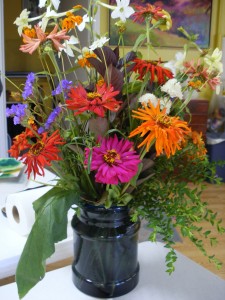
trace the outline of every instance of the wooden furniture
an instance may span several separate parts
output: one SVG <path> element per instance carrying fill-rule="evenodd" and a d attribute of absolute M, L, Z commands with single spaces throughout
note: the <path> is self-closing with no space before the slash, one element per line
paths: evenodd
<path fill-rule="evenodd" d="M 193 131 L 194 130 L 200 132 L 202 132 L 204 140 L 205 138 L 206 140 L 207 122 L 208 116 L 209 100 L 195 99 L 189 102 L 188 106 L 191 115 L 187 114 L 185 115 L 185 119 L 188 123 L 190 120 L 190 125 Z"/>

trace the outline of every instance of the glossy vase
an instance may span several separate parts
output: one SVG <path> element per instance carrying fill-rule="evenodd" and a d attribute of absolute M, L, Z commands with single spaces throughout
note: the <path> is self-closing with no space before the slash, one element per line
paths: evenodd
<path fill-rule="evenodd" d="M 87 206 L 82 209 L 80 214 L 73 217 L 72 224 L 74 235 L 74 261 L 72 265 L 72 269 L 73 281 L 76 287 L 81 291 L 86 294 L 94 297 L 103 298 L 115 297 L 123 295 L 134 289 L 138 282 L 139 278 L 139 264 L 137 259 L 138 241 L 138 233 L 140 226 L 140 222 L 133 223 L 130 219 L 128 208 L 123 206 L 107 209 L 103 207 Z"/>

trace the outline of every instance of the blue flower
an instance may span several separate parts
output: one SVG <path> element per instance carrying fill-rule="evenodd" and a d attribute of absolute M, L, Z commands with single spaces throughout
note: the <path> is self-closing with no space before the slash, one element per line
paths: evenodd
<path fill-rule="evenodd" d="M 22 94 L 23 98 L 26 99 L 31 95 L 32 95 L 33 91 L 33 84 L 35 80 L 35 74 L 32 72 L 28 74 L 24 89 L 23 93 Z"/>
<path fill-rule="evenodd" d="M 44 123 L 44 127 L 40 127 L 38 130 L 38 133 L 41 134 L 46 130 L 48 130 L 53 122 L 54 122 L 57 117 L 60 113 L 62 108 L 59 106 L 57 106 L 51 113 L 48 118 L 45 124 Z"/>
<path fill-rule="evenodd" d="M 6 116 L 9 117 L 13 117 L 13 119 L 14 125 L 21 124 L 21 122 L 23 118 L 26 114 L 27 104 L 20 104 L 14 105 L 14 104 L 10 107 L 12 108 L 6 108 Z"/>
<path fill-rule="evenodd" d="M 53 96 L 58 95 L 63 92 L 64 92 L 65 97 L 67 93 L 67 91 L 71 88 L 72 82 L 73 81 L 63 80 L 58 84 L 58 85 L 55 90 L 52 91 L 52 94 Z"/>

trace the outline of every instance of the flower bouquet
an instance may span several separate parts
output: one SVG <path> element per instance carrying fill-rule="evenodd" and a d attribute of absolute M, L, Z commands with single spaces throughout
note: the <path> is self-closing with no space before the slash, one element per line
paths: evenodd
<path fill-rule="evenodd" d="M 128 0 L 117 0 L 113 6 L 101 1 L 92 0 L 87 6 L 77 5 L 64 12 L 58 12 L 60 0 L 39 0 L 39 6 L 42 10 L 42 15 L 29 19 L 29 12 L 25 8 L 15 22 L 22 38 L 20 50 L 29 56 L 37 51 L 43 70 L 37 74 L 30 72 L 21 91 L 23 102 L 7 109 L 7 117 L 14 117 L 14 123 L 24 126 L 24 131 L 14 138 L 12 146 L 9 151 L 10 155 L 20 160 L 25 164 L 28 178 L 38 175 L 44 176 L 45 168 L 52 170 L 59 178 L 53 188 L 33 204 L 36 216 L 36 220 L 30 233 L 17 268 L 16 278 L 20 297 L 24 296 L 45 274 L 45 260 L 54 253 L 54 244 L 66 238 L 67 220 L 67 212 L 74 204 L 76 214 L 86 204 L 108 208 L 115 206 L 129 206 L 131 220 L 145 219 L 151 229 L 148 240 L 155 241 L 159 233 L 169 251 L 166 257 L 167 271 L 173 273 L 176 254 L 173 248 L 173 233 L 176 228 L 193 242 L 199 250 L 219 267 L 221 264 L 216 257 L 207 255 L 201 239 L 203 236 L 213 241 L 210 231 L 204 232 L 199 224 L 203 219 L 214 225 L 220 233 L 224 232 L 221 222 L 200 198 L 206 180 L 219 181 L 215 177 L 215 167 L 208 160 L 202 135 L 192 130 L 184 117 L 189 114 L 188 105 L 193 93 L 207 87 L 214 90 L 219 88 L 222 69 L 220 49 L 213 50 L 201 50 L 196 43 L 196 36 L 188 33 L 183 27 L 178 29 L 188 41 L 183 50 L 173 61 L 166 62 L 160 58 L 156 60 L 151 59 L 152 53 L 157 54 L 157 49 L 153 48 L 150 35 L 156 30 L 169 30 L 172 25 L 170 14 L 162 8 L 148 3 L 131 6 Z M 106 34 L 101 36 L 94 30 L 96 14 L 102 9 L 108 9 L 111 18 L 117 19 L 116 26 L 118 33 L 118 46 L 112 47 L 106 46 L 109 39 Z M 128 17 L 134 23 L 145 24 L 145 31 L 138 37 L 130 51 L 124 45 L 124 35 Z M 51 90 L 49 94 L 44 91 L 39 83 L 38 75 L 46 75 Z M 187 61 L 187 54 L 190 47 L 196 47 L 196 60 Z M 84 31 L 90 32 L 87 44 L 82 44 L 81 37 Z M 147 54 L 142 54 L 143 48 Z"/>

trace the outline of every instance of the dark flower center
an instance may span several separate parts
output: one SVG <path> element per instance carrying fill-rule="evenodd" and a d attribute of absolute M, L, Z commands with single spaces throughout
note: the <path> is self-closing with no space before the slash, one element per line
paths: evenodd
<path fill-rule="evenodd" d="M 30 152 L 35 155 L 39 155 L 41 151 L 42 151 L 44 147 L 44 143 L 41 141 L 39 141 L 33 145 L 30 149 Z"/>
<path fill-rule="evenodd" d="M 113 165 L 116 159 L 120 159 L 120 156 L 115 149 L 111 149 L 113 150 L 107 150 L 107 153 L 103 155 L 103 157 L 106 163 L 110 165 Z"/>

